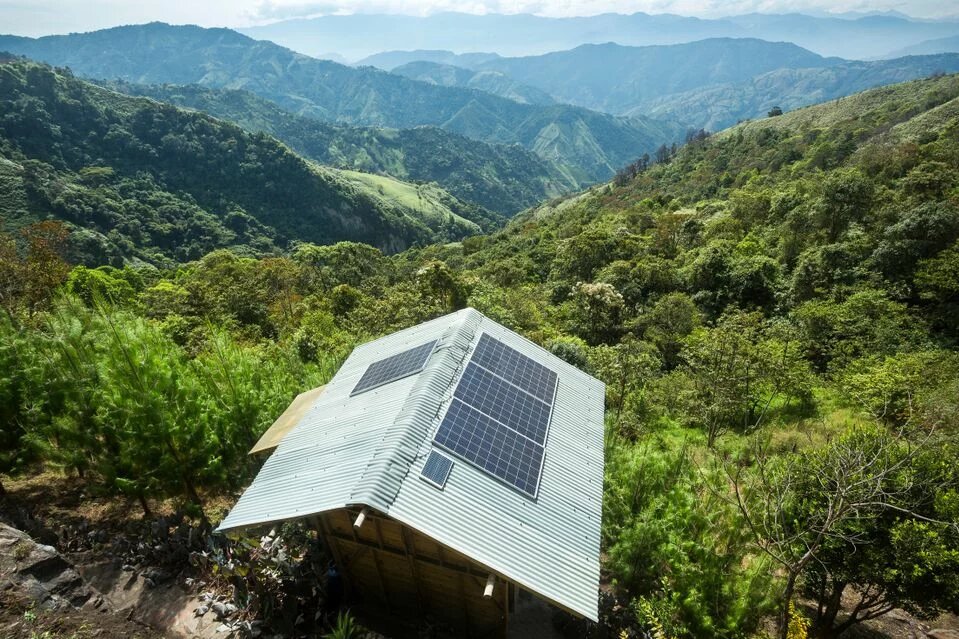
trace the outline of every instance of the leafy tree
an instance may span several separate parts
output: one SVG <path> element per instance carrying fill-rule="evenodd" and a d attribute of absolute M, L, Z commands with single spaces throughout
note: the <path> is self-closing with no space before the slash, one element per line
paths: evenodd
<path fill-rule="evenodd" d="M 931 612 L 956 603 L 953 593 L 958 584 L 954 563 L 959 554 L 948 548 L 959 541 L 952 497 L 946 497 L 946 511 L 936 511 L 937 495 L 947 485 L 947 496 L 956 490 L 952 470 L 943 475 L 944 466 L 953 467 L 952 463 L 929 465 L 929 438 L 922 440 L 918 447 L 880 428 L 857 428 L 823 448 L 784 457 L 770 457 L 758 449 L 756 469 L 730 471 L 738 505 L 746 525 L 758 547 L 783 569 L 786 579 L 780 603 L 780 636 L 785 639 L 790 623 L 790 606 L 797 589 L 802 587 L 819 602 L 817 624 L 823 634 L 830 637 L 856 623 L 876 617 L 900 605 Z M 836 623 L 843 592 L 852 585 L 858 589 L 859 603 L 842 623 Z M 902 570 L 902 561 L 917 561 L 922 568 Z M 917 473 L 932 472 L 933 481 L 915 481 Z M 921 559 L 922 549 L 937 556 L 931 564 Z M 909 556 L 897 557 L 897 549 Z M 923 588 L 936 582 L 931 590 Z"/>

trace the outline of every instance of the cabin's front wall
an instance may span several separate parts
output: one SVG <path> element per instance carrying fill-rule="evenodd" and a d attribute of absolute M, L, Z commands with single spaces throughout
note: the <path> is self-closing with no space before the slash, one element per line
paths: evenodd
<path fill-rule="evenodd" d="M 497 579 L 491 598 L 484 597 L 484 589 L 490 571 L 467 557 L 386 516 L 370 511 L 361 527 L 357 529 L 352 525 L 360 510 L 343 509 L 324 513 L 318 517 L 318 527 L 333 555 L 345 582 L 348 597 L 363 602 L 373 601 L 394 614 L 424 618 L 428 615 L 452 625 L 469 637 L 504 637 L 508 619 L 510 598 L 508 583 Z"/>

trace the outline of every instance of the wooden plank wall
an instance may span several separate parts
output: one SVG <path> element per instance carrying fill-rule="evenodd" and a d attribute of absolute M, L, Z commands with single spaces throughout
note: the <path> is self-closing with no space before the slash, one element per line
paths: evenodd
<path fill-rule="evenodd" d="M 365 602 L 374 601 L 391 613 L 421 618 L 430 615 L 462 631 L 467 638 L 505 637 L 509 611 L 509 588 L 507 582 L 497 579 L 492 598 L 483 598 L 483 591 L 490 571 L 465 556 L 394 520 L 369 510 L 363 526 L 356 530 L 352 524 L 358 513 L 358 509 L 344 509 L 319 515 L 319 528 L 331 550 L 344 578 L 348 598 Z"/>

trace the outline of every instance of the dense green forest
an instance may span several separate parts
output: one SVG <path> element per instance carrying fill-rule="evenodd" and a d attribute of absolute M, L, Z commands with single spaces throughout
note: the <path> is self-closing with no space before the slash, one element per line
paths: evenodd
<path fill-rule="evenodd" d="M 133 258 L 161 266 L 196 259 L 216 248 L 235 246 L 251 254 L 274 253 L 294 240 L 327 243 L 345 239 L 362 240 L 392 253 L 415 243 L 454 239 L 496 226 L 503 218 L 477 206 L 466 204 L 431 185 L 412 186 L 413 196 L 392 193 L 390 180 L 373 189 L 345 173 L 311 164 L 266 134 L 250 134 L 235 125 L 143 98 L 130 97 L 75 79 L 68 73 L 26 61 L 10 60 L 0 65 L 0 176 L 4 183 L 0 214 L 13 228 L 45 217 L 62 220 L 72 225 L 71 256 L 82 263 L 119 265 Z"/>
<path fill-rule="evenodd" d="M 293 395 L 330 377 L 355 343 L 470 305 L 607 383 L 606 480 L 603 531 L 605 566 L 620 606 L 603 620 L 618 637 L 641 631 L 671 637 L 761 637 L 764 619 L 777 618 L 780 637 L 832 636 L 897 607 L 926 619 L 959 605 L 959 76 L 946 76 L 885 88 L 696 138 L 678 152 L 630 165 L 614 182 L 524 213 L 499 232 L 387 254 L 359 243 L 301 244 L 283 255 L 258 259 L 223 249 L 171 268 L 69 266 L 58 257 L 65 231 L 54 222 L 28 225 L 0 241 L 0 395 L 3 472 L 18 473 L 46 464 L 80 477 L 93 492 L 127 495 L 148 510 L 152 499 L 173 496 L 198 506 L 212 493 L 242 484 L 251 472 L 243 453 Z M 39 66 L 7 66 L 8 74 L 18 69 L 57 79 Z"/>
<path fill-rule="evenodd" d="M 402 128 L 430 125 L 485 142 L 521 145 L 547 161 L 562 165 L 577 182 L 591 183 L 609 179 L 615 170 L 638 155 L 681 137 L 686 130 L 677 124 L 641 117 L 621 118 L 567 105 L 526 105 L 477 90 L 418 82 L 369 67 L 354 68 L 305 56 L 267 41 L 258 41 L 230 30 L 153 24 L 119 27 L 88 33 L 34 39 L 0 35 L 0 49 L 67 68 L 87 77 L 147 84 L 198 84 L 218 88 L 243 88 L 296 114 L 353 125 Z"/>
<path fill-rule="evenodd" d="M 230 121 L 250 131 L 267 133 L 281 140 L 299 154 L 328 166 L 390 175 L 401 180 L 435 182 L 460 199 L 508 216 L 542 201 L 583 187 L 557 164 L 542 159 L 518 145 L 488 144 L 428 126 L 400 130 L 332 124 L 286 112 L 274 103 L 242 90 L 211 89 L 194 85 L 142 85 L 111 81 L 107 86 L 122 93 L 147 96 L 161 101 L 196 110 Z"/>

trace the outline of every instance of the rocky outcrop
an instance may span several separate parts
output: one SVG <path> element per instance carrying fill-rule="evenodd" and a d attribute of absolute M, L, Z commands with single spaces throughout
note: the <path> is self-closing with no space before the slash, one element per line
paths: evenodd
<path fill-rule="evenodd" d="M 60 555 L 54 547 L 37 543 L 27 534 L 0 522 L 0 590 L 15 589 L 21 596 L 25 596 L 37 606 L 44 609 L 57 610 L 69 607 L 91 606 L 98 607 L 103 606 L 103 600 L 95 591 L 88 587 L 74 566 Z"/>

